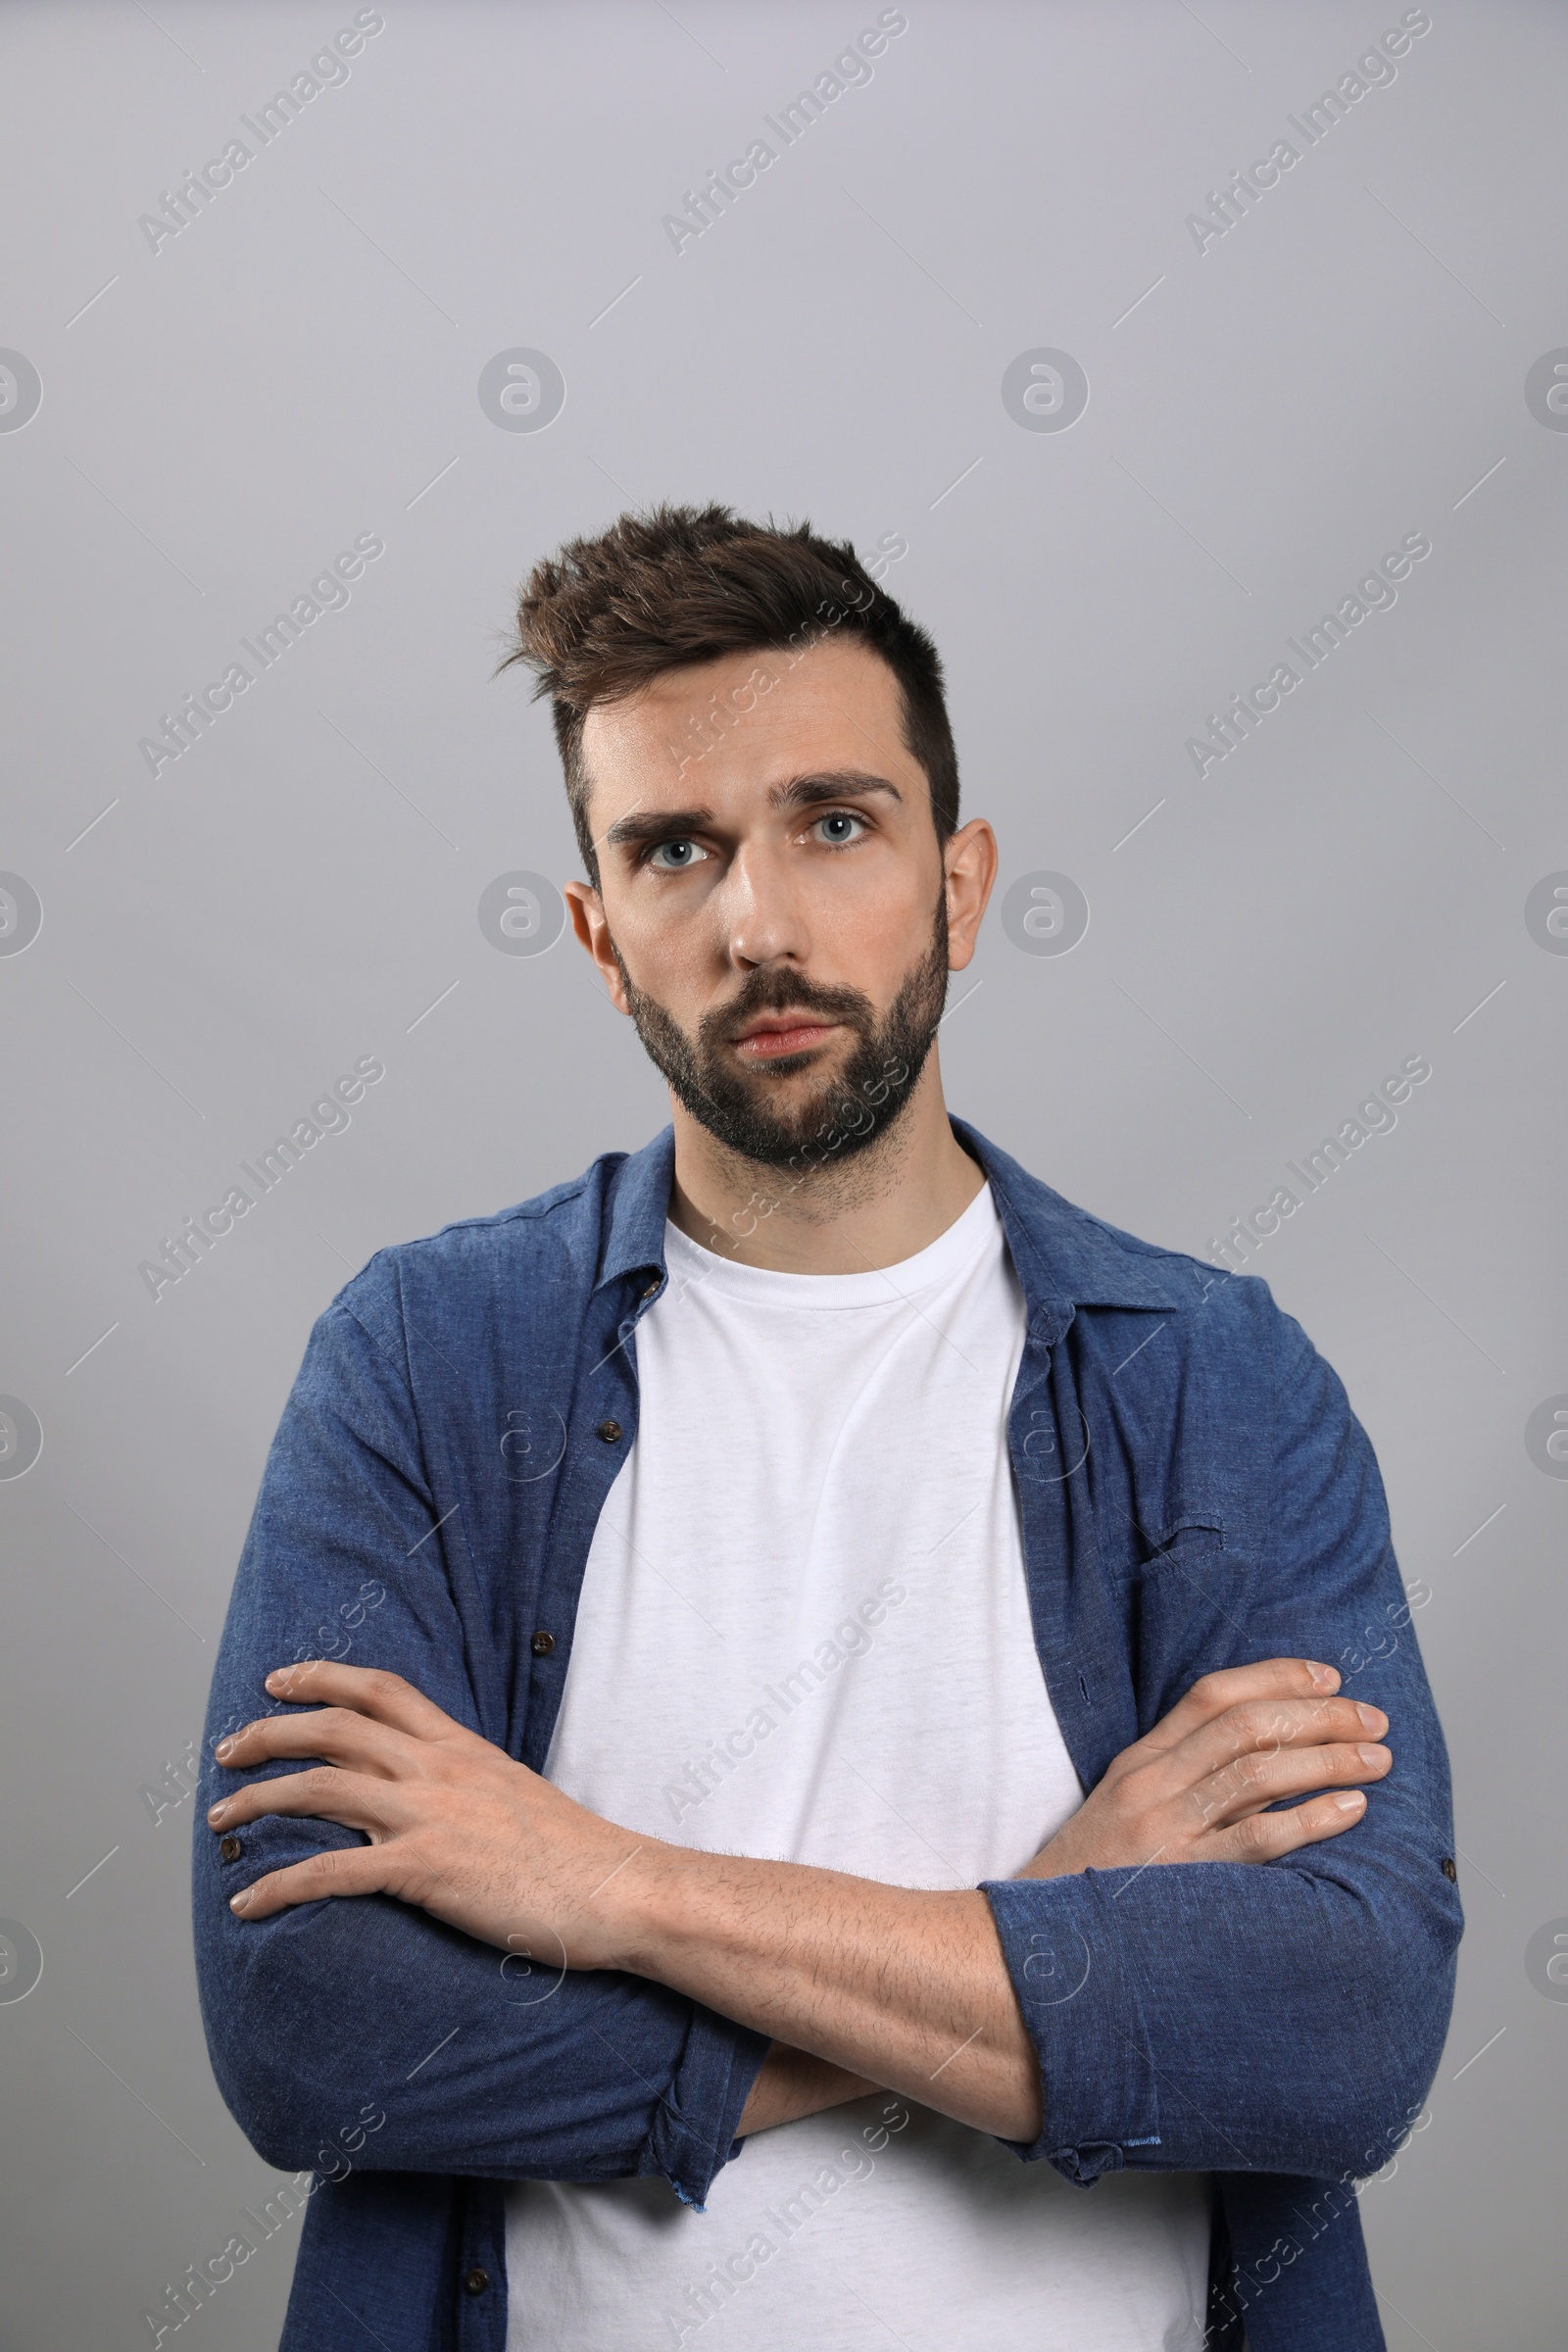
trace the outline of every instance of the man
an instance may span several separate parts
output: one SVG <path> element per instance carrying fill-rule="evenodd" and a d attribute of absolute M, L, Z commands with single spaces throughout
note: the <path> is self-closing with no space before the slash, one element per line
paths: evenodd
<path fill-rule="evenodd" d="M 985 820 L 963 823 L 936 650 L 844 547 L 707 510 L 658 510 L 540 564 L 521 596 L 517 652 L 550 695 L 587 880 L 567 888 L 576 934 L 671 1088 L 673 1130 L 531 1201 L 377 1255 L 318 1322 L 265 1476 L 215 1679 L 195 1890 L 204 2016 L 223 2094 L 263 2157 L 312 2178 L 285 2346 L 615 2352 L 665 2345 L 1168 2348 L 1353 2352 L 1382 2345 L 1354 2197 L 1417 2116 L 1444 2040 L 1458 1933 L 1446 1759 L 1398 1579 L 1374 1457 L 1335 1377 L 1261 1285 L 1149 1247 L 1075 1209 L 945 1109 L 935 1042 L 950 972 L 968 966 L 998 861 Z"/>

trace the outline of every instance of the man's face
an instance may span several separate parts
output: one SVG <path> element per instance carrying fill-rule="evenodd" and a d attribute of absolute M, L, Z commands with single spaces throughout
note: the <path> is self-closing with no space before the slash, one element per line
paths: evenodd
<path fill-rule="evenodd" d="M 943 849 L 935 836 L 927 778 L 903 742 L 901 690 L 885 662 L 853 641 L 821 642 L 803 654 L 750 652 L 664 675 L 632 699 L 590 711 L 582 739 L 601 886 L 569 885 L 574 925 L 683 1107 L 721 1143 L 756 1163 L 809 1165 L 813 1144 L 841 1159 L 884 1134 L 910 1096 L 942 1014 L 948 971 L 967 964 L 995 862 L 989 828 L 977 819 Z"/>

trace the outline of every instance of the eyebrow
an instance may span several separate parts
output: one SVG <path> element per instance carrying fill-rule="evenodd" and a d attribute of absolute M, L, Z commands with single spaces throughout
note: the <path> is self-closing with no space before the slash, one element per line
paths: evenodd
<path fill-rule="evenodd" d="M 901 804 L 903 796 L 891 780 L 868 772 L 853 770 L 808 772 L 772 788 L 768 796 L 770 806 L 780 809 L 810 807 L 825 802 L 877 793 L 885 794 Z"/>
<path fill-rule="evenodd" d="M 778 810 L 798 809 L 881 793 L 902 804 L 903 795 L 893 781 L 863 770 L 808 771 L 769 788 L 768 805 Z M 715 829 L 716 818 L 711 808 L 699 807 L 676 810 L 633 812 L 610 826 L 603 839 L 611 847 L 633 845 Z"/>

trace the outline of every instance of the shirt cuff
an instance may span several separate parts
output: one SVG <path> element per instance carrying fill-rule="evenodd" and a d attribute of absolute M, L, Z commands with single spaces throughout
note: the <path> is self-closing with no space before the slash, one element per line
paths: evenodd
<path fill-rule="evenodd" d="M 1151 2162 L 1161 2141 L 1157 2085 L 1143 2007 L 1110 1904 L 1124 1875 L 1090 1871 L 1049 1879 L 982 1883 L 979 1889 L 989 1901 L 1022 2018 L 1036 2051 L 1040 2073 L 1043 2124 L 1035 2142 L 1002 2141 L 1024 2162 L 1044 2159 L 1066 2179 L 1086 2187 L 1106 2171 Z"/>
<path fill-rule="evenodd" d="M 692 2027 L 667 2093 L 660 2100 L 639 2173 L 664 2175 L 680 2199 L 701 2212 L 713 2178 L 744 2144 L 734 2136 L 743 2108 L 770 2045 L 770 2038 L 730 2021 L 701 2004 L 694 2004 Z"/>

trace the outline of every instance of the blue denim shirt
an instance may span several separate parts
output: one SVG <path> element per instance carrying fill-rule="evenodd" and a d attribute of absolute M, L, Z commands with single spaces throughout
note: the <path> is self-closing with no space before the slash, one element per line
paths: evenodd
<path fill-rule="evenodd" d="M 699 2208 L 717 2170 L 744 2153 L 734 2132 L 767 2040 L 662 1984 L 617 1972 L 570 1973 L 503 1954 L 387 1896 L 323 1901 L 245 1925 L 226 1906 L 239 1885 L 359 1835 L 327 1822 L 268 1817 L 220 1841 L 199 1811 L 236 1781 L 212 1759 L 223 1732 L 270 1709 L 263 1675 L 303 1655 L 393 1669 L 507 1753 L 542 1769 L 569 1665 L 576 1604 L 597 1517 L 637 1431 L 636 1323 L 661 1292 L 673 1141 L 668 1129 L 636 1155 L 606 1154 L 578 1179 L 514 1207 L 378 1253 L 318 1318 L 270 1452 L 233 1592 L 211 1695 L 194 1852 L 195 1939 L 204 2022 L 219 2085 L 259 2154 L 311 2180 L 283 2352 L 504 2352 L 508 2296 L 503 2187 L 518 2176 L 588 2181 L 658 2174 Z M 1338 1379 L 1261 1284 L 1149 1246 L 1078 1210 L 958 1120 L 954 1131 L 987 1173 L 1027 1304 L 1027 1340 L 1007 1421 L 1035 1642 L 1063 1739 L 1087 1788 L 1206 1671 L 1278 1653 L 1323 1658 L 1390 1716 L 1394 1766 L 1348 1833 L 1265 1865 L 1200 1863 L 984 1885 L 1039 2065 L 1044 2126 L 1016 2154 L 1086 2185 L 1118 2167 L 1208 2171 L 1217 2186 L 1208 2344 L 1266 2352 L 1375 2352 L 1382 2344 L 1352 2184 L 1385 2165 L 1420 2109 L 1445 2040 L 1459 1933 L 1446 1757 L 1394 1557 L 1378 1467 Z"/>

